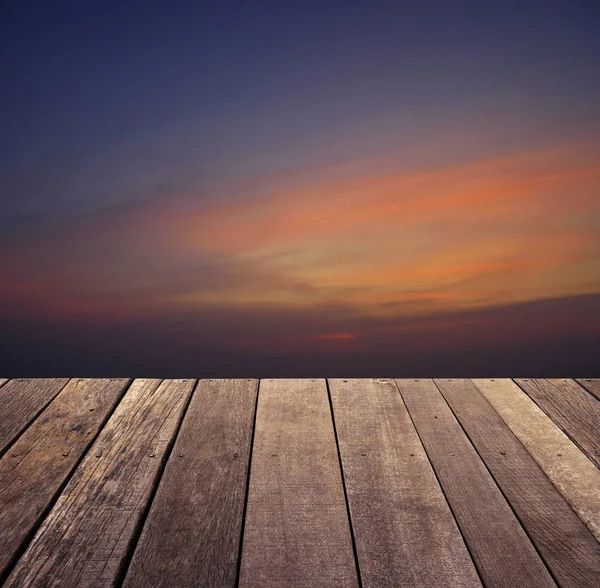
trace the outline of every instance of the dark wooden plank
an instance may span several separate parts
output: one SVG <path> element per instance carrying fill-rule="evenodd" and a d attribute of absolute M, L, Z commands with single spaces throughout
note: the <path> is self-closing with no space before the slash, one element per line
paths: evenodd
<path fill-rule="evenodd" d="M 580 448 L 596 465 L 600 468 L 600 403 L 577 383 L 570 379 L 519 379 L 515 381 L 540 407 Z"/>
<path fill-rule="evenodd" d="M 503 588 L 507 586 L 552 587 L 556 585 L 536 550 L 479 456 L 432 380 L 396 380 L 397 384 L 418 432 L 466 540 L 486 587 Z"/>
<path fill-rule="evenodd" d="M 559 585 L 566 587 L 596 587 L 600 585 L 600 545 L 586 526 L 572 509 L 535 461 L 472 382 L 468 380 L 435 380 L 438 386 L 531 538 Z"/>
<path fill-rule="evenodd" d="M 17 379 L 11 380 L 0 388 L 0 456 L 4 454 L 7 448 L 18 436 L 40 413 L 65 385 L 69 379 L 50 378 L 52 379 Z"/>
<path fill-rule="evenodd" d="M 354 587 L 358 585 L 348 518 L 333 426 L 325 380 L 262 380 L 260 384 L 241 565 L 240 586 L 246 588 L 260 586 L 264 588 Z"/>
<path fill-rule="evenodd" d="M 194 380 L 135 380 L 67 485 L 8 579 L 6 585 L 15 586 L 106 587 L 113 586 L 123 572 L 125 558 L 160 472 L 162 463 L 178 426 L 185 406 L 194 384 Z"/>
<path fill-rule="evenodd" d="M 585 388 L 598 399 L 600 400 L 600 379 L 593 379 L 590 378 L 586 379 L 577 379 L 576 381 Z"/>
<path fill-rule="evenodd" d="M 333 410 L 357 551 L 362 584 L 366 588 L 381 587 L 482 586 L 476 570 L 400 395 L 392 380 L 336 380 L 329 380 Z"/>
<path fill-rule="evenodd" d="M 521 442 L 599 541 L 600 539 L 600 471 L 572 441 L 536 404 L 516 383 L 509 379 L 482 379 L 472 381 Z"/>
<path fill-rule="evenodd" d="M 0 543 L 0 582 L 6 577 L 18 553 L 22 550 L 27 539 L 39 524 L 43 515 L 125 391 L 129 380 L 94 380 L 72 379 L 44 411 L 20 437 L 0 461 L 0 528 L 2 532 Z"/>
<path fill-rule="evenodd" d="M 180 588 L 203 586 L 235 587 L 242 520 L 246 494 L 247 476 L 258 380 L 201 380 L 196 389 L 162 478 L 124 583 L 127 588 L 173 586 Z"/>

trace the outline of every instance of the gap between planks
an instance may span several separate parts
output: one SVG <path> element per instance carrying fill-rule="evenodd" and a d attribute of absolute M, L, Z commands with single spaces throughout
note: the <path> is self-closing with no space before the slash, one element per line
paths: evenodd
<path fill-rule="evenodd" d="M 122 573 L 127 553 L 152 492 L 157 483 L 162 461 L 167 455 L 195 380 L 138 380 L 134 381 L 75 472 L 8 579 L 6 586 L 48 585 L 59 576 L 61 587 L 83 586 L 98 587 L 113 585 Z"/>

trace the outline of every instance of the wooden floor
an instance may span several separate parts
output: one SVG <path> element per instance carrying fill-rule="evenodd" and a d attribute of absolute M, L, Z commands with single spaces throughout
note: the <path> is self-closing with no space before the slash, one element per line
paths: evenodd
<path fill-rule="evenodd" d="M 246 587 L 530 587 L 600 587 L 600 380 L 420 379 L 189 380 L 121 379 L 0 379 L 0 582 L 7 586 Z"/>

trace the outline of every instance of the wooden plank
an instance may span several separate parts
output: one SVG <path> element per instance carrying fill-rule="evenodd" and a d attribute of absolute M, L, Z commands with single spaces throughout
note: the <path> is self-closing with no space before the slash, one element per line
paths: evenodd
<path fill-rule="evenodd" d="M 538 406 L 510 379 L 493 380 L 487 379 L 472 380 L 477 387 L 507 424 L 557 488 L 599 541 L 600 539 L 600 471 Z"/>
<path fill-rule="evenodd" d="M 577 383 L 570 379 L 519 379 L 515 381 L 537 404 L 578 446 L 600 469 L 600 403 Z"/>
<path fill-rule="evenodd" d="M 476 570 L 400 395 L 392 380 L 336 380 L 329 380 L 333 410 L 357 551 L 362 584 L 364 588 L 381 587 L 482 586 Z"/>
<path fill-rule="evenodd" d="M 4 386 L 5 383 L 8 382 L 8 379 L 2 378 L 0 378 L 0 387 Z"/>
<path fill-rule="evenodd" d="M 192 399 L 147 519 L 124 584 L 126 588 L 173 586 L 180 588 L 203 586 L 235 587 L 238 557 L 246 490 L 250 450 L 258 385 L 258 380 L 200 380 Z"/>
<path fill-rule="evenodd" d="M 333 426 L 325 380 L 262 380 L 260 385 L 239 584 L 242 588 L 255 587 L 354 587 L 358 585 L 348 518 Z"/>
<path fill-rule="evenodd" d="M 129 380 L 92 380 L 72 379 L 44 411 L 20 437 L 0 461 L 0 527 L 3 531 L 0 543 L 0 582 L 6 577 L 17 555 L 24 547 L 28 538 L 41 521 L 42 517 L 117 403 L 124 393 Z"/>
<path fill-rule="evenodd" d="M 600 379 L 593 379 L 587 378 L 589 379 L 577 379 L 576 381 L 592 394 L 598 399 L 600 400 Z"/>
<path fill-rule="evenodd" d="M 140 523 L 185 406 L 194 384 L 194 380 L 135 380 L 58 499 L 55 505 L 7 580 L 6 586 L 44 586 L 59 585 L 63 588 L 77 586 L 94 588 L 113 586 L 121 576 L 130 544 Z"/>
<path fill-rule="evenodd" d="M 68 379 L 50 378 L 52 379 L 13 379 L 0 388 L 0 456 L 2 456 L 10 445 L 18 436 L 41 412 L 45 408 L 67 383 Z"/>
<path fill-rule="evenodd" d="M 480 455 L 551 571 L 558 584 L 563 587 L 597 587 L 600 583 L 600 546 L 590 531 L 573 510 L 520 442 L 485 398 L 470 380 L 436 380 L 437 384 Z"/>
<path fill-rule="evenodd" d="M 503 588 L 507 586 L 552 587 L 556 585 L 536 550 L 479 456 L 432 380 L 396 380 L 397 384 L 450 505 L 472 554 L 485 586 Z"/>

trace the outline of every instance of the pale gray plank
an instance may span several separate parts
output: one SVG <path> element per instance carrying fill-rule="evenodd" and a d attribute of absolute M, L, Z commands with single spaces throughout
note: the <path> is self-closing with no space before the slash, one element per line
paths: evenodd
<path fill-rule="evenodd" d="M 540 408 L 510 379 L 493 380 L 487 379 L 472 380 L 478 388 L 514 433 L 599 541 L 600 539 L 600 471 Z"/>
<path fill-rule="evenodd" d="M 576 514 L 528 452 L 481 393 L 470 380 L 435 380 L 438 386 L 499 486 L 560 586 L 578 588 L 596 588 L 600 583 L 600 546 L 591 532 Z"/>
<path fill-rule="evenodd" d="M 519 379 L 515 381 L 557 425 L 574 441 L 596 466 L 600 468 L 600 402 L 585 390 L 576 382 L 571 379 Z"/>
<path fill-rule="evenodd" d="M 476 570 L 400 395 L 392 380 L 349 380 L 331 379 L 330 386 L 332 403 L 363 587 L 368 588 L 381 587 L 482 586 Z"/>
<path fill-rule="evenodd" d="M 338 456 L 325 380 L 261 380 L 260 385 L 241 567 L 240 586 L 246 588 L 259 586 L 267 588 L 349 587 L 357 587 L 357 578 Z"/>
<path fill-rule="evenodd" d="M 486 587 L 503 588 L 507 586 L 540 587 L 551 587 L 556 585 L 536 550 L 479 456 L 432 380 L 398 380 L 397 383 L 408 409 L 473 556 Z"/>

